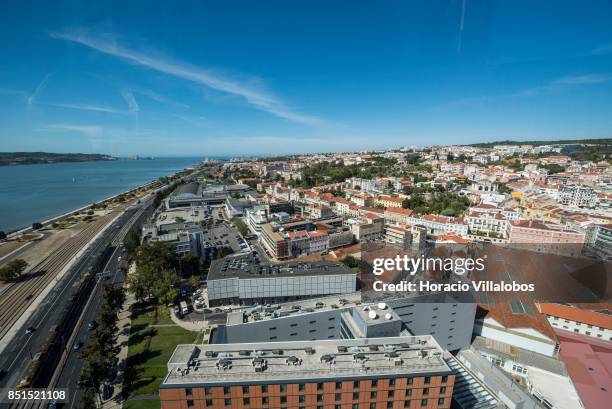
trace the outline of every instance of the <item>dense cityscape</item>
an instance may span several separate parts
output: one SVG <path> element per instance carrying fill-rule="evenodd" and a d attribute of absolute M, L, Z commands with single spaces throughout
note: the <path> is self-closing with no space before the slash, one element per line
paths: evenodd
<path fill-rule="evenodd" d="M 612 351 L 612 318 L 608 287 L 597 300 L 544 300 L 518 293 L 501 302 L 493 299 L 457 300 L 450 294 L 397 293 L 370 298 L 368 283 L 372 275 L 372 258 L 400 254 L 413 258 L 447 246 L 493 246 L 503 252 L 515 249 L 562 260 L 565 266 L 578 259 L 607 264 L 612 256 L 611 169 L 609 165 L 610 140 L 564 143 L 506 143 L 465 146 L 406 147 L 386 150 L 224 160 L 206 160 L 173 175 L 67 215 L 3 236 L 2 250 L 2 384 L 17 391 L 38 388 L 68 392 L 68 399 L 51 403 L 73 402 L 80 407 L 236 408 L 246 407 L 329 408 L 605 408 L 611 384 L 609 358 Z M 527 265 L 504 263 L 505 277 L 516 277 Z M 416 272 L 396 271 L 385 282 L 396 283 Z M 477 281 L 476 270 L 470 269 L 465 279 Z M 422 267 L 416 276 L 427 276 Z"/>

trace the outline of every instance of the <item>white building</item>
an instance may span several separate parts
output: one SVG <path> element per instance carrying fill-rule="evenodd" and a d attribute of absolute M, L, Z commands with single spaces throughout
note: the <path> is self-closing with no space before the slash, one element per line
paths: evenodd
<path fill-rule="evenodd" d="M 592 207 L 595 205 L 596 195 L 594 191 L 591 187 L 579 185 L 569 185 L 562 188 L 559 194 L 559 202 L 565 206 L 576 207 Z"/>

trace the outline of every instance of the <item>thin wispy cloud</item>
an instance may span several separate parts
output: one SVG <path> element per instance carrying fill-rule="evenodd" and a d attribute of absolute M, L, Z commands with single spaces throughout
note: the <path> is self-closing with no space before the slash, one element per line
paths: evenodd
<path fill-rule="evenodd" d="M 598 84 L 607 82 L 611 79 L 610 75 L 604 74 L 587 74 L 589 75 L 570 76 L 561 78 L 557 80 L 553 81 L 551 85 L 581 85 Z"/>
<path fill-rule="evenodd" d="M 148 89 L 136 88 L 132 88 L 133 92 L 144 96 L 148 98 L 157 102 L 165 104 L 171 106 L 181 108 L 190 108 L 190 106 L 186 104 L 179 102 L 175 101 L 156 92 L 152 90 Z"/>
<path fill-rule="evenodd" d="M 127 88 L 122 88 L 120 91 L 121 95 L 125 101 L 128 106 L 129 111 L 136 113 L 140 111 L 140 108 L 137 102 L 131 89 Z"/>
<path fill-rule="evenodd" d="M 101 106 L 88 104 L 80 104 L 58 103 L 45 103 L 42 105 L 45 105 L 62 108 L 73 109 L 87 111 L 106 113 L 118 114 L 122 114 L 124 115 L 129 113 L 128 111 L 115 109 L 115 108 Z"/>
<path fill-rule="evenodd" d="M 173 114 L 171 115 L 189 124 L 198 127 L 202 127 L 208 124 L 208 121 L 206 117 L 202 116 L 190 116 L 178 114 Z"/>
<path fill-rule="evenodd" d="M 589 54 L 594 55 L 607 55 L 612 54 L 612 44 L 607 44 L 598 47 L 592 50 Z"/>
<path fill-rule="evenodd" d="M 83 134 L 89 136 L 95 136 L 100 134 L 104 131 L 103 127 L 96 125 L 83 125 L 75 124 L 58 123 L 54 124 L 47 124 L 40 127 L 39 130 L 46 131 L 61 131 L 78 133 Z"/>
<path fill-rule="evenodd" d="M 60 33 L 50 33 L 51 37 L 80 44 L 102 53 L 120 58 L 134 64 L 138 65 L 202 85 L 218 91 L 241 97 L 251 105 L 258 109 L 291 121 L 313 125 L 323 123 L 322 118 L 297 113 L 287 107 L 285 103 L 275 96 L 248 84 L 224 77 L 218 73 L 162 57 L 155 57 L 123 46 L 114 41 L 90 35 L 86 32 L 69 31 Z"/>
<path fill-rule="evenodd" d="M 523 97 L 529 97 L 546 94 L 552 92 L 558 92 L 568 88 L 593 85 L 607 83 L 612 81 L 612 76 L 608 74 L 593 73 L 583 75 L 567 76 L 555 79 L 543 85 L 525 89 L 511 93 L 488 96 L 482 96 L 462 98 L 445 106 L 464 105 L 473 105 L 485 103 L 490 101 Z"/>
<path fill-rule="evenodd" d="M 45 75 L 45 76 L 37 86 L 34 91 L 27 99 L 27 103 L 30 108 L 34 103 L 35 103 L 46 86 L 51 75 L 51 73 L 49 73 Z"/>

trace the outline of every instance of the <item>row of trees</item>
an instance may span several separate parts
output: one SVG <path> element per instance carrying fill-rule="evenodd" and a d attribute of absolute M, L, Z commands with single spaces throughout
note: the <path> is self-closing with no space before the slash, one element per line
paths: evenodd
<path fill-rule="evenodd" d="M 117 287 L 113 285 L 106 285 L 102 291 L 103 301 L 97 319 L 98 326 L 91 335 L 88 345 L 81 354 L 85 362 L 78 384 L 83 393 L 80 403 L 80 408 L 87 409 L 96 407 L 96 397 L 100 398 L 99 394 L 102 386 L 110 377 L 114 369 L 114 358 L 120 349 L 116 345 L 118 315 L 125 300 L 125 294 L 122 287 Z"/>
<path fill-rule="evenodd" d="M 172 246 L 162 242 L 145 242 L 134 251 L 133 259 L 137 260 L 135 270 L 126 276 L 129 289 L 135 296 L 138 301 L 142 302 L 146 300 L 156 301 L 163 304 L 172 303 L 178 294 L 177 285 L 180 277 L 195 277 L 192 284 L 199 284 L 199 278 L 204 270 L 200 259 L 189 252 L 181 257 L 177 256 Z"/>

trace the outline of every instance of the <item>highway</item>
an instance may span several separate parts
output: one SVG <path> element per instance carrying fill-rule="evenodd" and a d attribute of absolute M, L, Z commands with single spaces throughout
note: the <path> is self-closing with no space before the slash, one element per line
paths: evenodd
<path fill-rule="evenodd" d="M 132 223 L 141 223 L 146 209 L 149 213 L 152 196 L 140 203 L 125 210 L 112 225 L 97 238 L 61 279 L 49 275 L 50 267 L 46 273 L 37 277 L 45 277 L 46 286 L 55 279 L 57 283 L 15 336 L 9 342 L 0 356 L 0 387 L 14 387 L 21 379 L 32 357 L 37 351 L 51 327 L 59 321 L 64 310 L 71 300 L 70 296 L 72 288 L 86 272 L 91 271 L 100 256 L 104 254 L 108 257 L 108 248 L 117 247 L 129 230 Z M 28 291 L 21 290 L 22 298 L 13 297 L 11 302 L 15 303 L 20 309 L 12 308 L 9 302 L 0 303 L 5 308 L 0 311 L 0 317 L 8 323 L 16 321 L 34 298 L 29 299 L 22 294 L 43 290 L 43 284 L 39 282 L 37 287 L 30 286 Z M 71 389 L 70 393 L 73 394 L 82 366 L 80 359 L 71 349 L 72 345 L 68 345 L 69 355 L 59 380 Z M 85 342 L 86 338 L 82 331 L 87 328 L 87 323 L 96 315 L 100 300 L 101 284 L 96 289 L 96 293 L 89 308 L 84 312 L 85 316 L 81 321 L 77 338 Z M 123 278 L 117 267 L 118 252 L 113 252 L 110 256 L 107 268 L 111 268 L 115 273 L 112 278 L 112 282 L 122 282 Z M 79 252 L 71 247 L 70 252 L 63 253 L 62 262 L 55 261 L 56 265 L 65 265 Z M 25 334 L 25 328 L 34 327 L 36 332 Z M 64 342 L 68 342 L 71 334 L 63 334 Z M 81 249 L 87 242 L 72 243 L 72 247 L 80 243 Z M 72 317 L 71 321 L 73 326 L 79 317 Z M 58 260 L 50 255 L 43 263 L 50 259 Z M 96 225 L 98 232 L 104 225 Z"/>
<path fill-rule="evenodd" d="M 130 221 L 126 226 L 125 232 L 121 232 L 113 241 L 111 247 L 113 251 L 103 270 L 111 272 L 111 277 L 106 280 L 101 280 L 92 295 L 90 304 L 84 309 L 79 326 L 75 328 L 74 341 L 83 341 L 86 346 L 91 332 L 88 328 L 88 324 L 97 317 L 102 301 L 102 289 L 105 284 L 113 284 L 118 286 L 122 286 L 124 281 L 124 275 L 120 267 L 119 257 L 123 255 L 119 244 L 128 232 L 130 227 L 134 224 L 139 227 L 148 215 L 147 212 L 137 212 L 134 216 L 135 219 Z M 66 388 L 69 392 L 69 402 L 64 405 L 65 408 L 70 408 L 77 407 L 79 399 L 80 392 L 77 388 L 77 384 L 83 367 L 84 361 L 80 355 L 81 350 L 75 351 L 71 349 L 72 343 L 68 351 L 68 356 L 64 366 L 60 373 L 56 388 Z"/>

